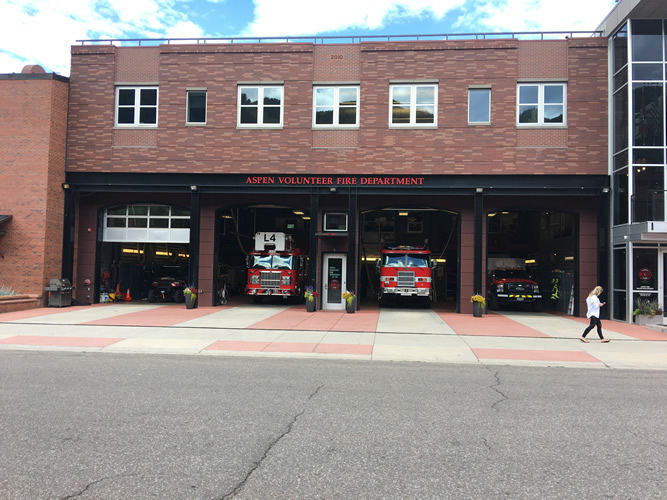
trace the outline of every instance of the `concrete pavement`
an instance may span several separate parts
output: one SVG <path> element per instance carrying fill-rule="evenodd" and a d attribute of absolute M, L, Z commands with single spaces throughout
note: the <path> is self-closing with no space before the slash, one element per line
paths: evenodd
<path fill-rule="evenodd" d="M 603 332 L 612 342 L 602 345 L 594 331 L 589 334 L 590 343 L 586 344 L 578 340 L 588 321 L 556 314 L 513 311 L 486 314 L 481 318 L 440 310 L 365 307 L 353 314 L 325 311 L 306 313 L 305 307 L 268 304 L 252 305 L 241 301 L 221 307 L 201 307 L 189 310 L 182 304 L 151 304 L 139 302 L 38 309 L 0 314 L 0 349 L 25 350 L 60 350 L 84 352 L 149 353 L 218 356 L 266 356 L 352 359 L 378 361 L 409 361 L 459 363 L 667 370 L 667 333 L 633 325 L 603 320 Z"/>

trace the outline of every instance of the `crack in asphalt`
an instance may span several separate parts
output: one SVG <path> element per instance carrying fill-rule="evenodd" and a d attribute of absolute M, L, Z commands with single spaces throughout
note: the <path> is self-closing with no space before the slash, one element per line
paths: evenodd
<path fill-rule="evenodd" d="M 273 440 L 269 444 L 258 461 L 257 460 L 241 481 L 228 493 L 224 494 L 221 498 L 221 500 L 232 498 L 243 489 L 252 475 L 257 471 L 274 447 L 286 436 L 291 433 L 293 427 L 299 418 L 305 413 L 308 404 L 319 392 L 324 386 L 324 384 L 318 387 L 315 391 L 310 394 L 306 401 L 302 410 L 293 417 L 286 427 L 286 429 Z"/>
<path fill-rule="evenodd" d="M 111 476 L 104 477 L 89 483 L 82 489 L 78 492 L 74 494 L 65 496 L 60 499 L 62 500 L 67 500 L 78 497 L 84 494 L 88 489 L 97 484 L 103 481 L 115 479 L 125 477 L 133 477 L 139 474 L 134 473 L 132 474 L 123 474 Z"/>
<path fill-rule="evenodd" d="M 657 445 L 662 447 L 666 447 L 667 449 L 667 444 L 657 441 L 649 439 L 631 430 L 629 432 L 637 438 L 646 442 Z"/>
<path fill-rule="evenodd" d="M 485 437 L 483 437 L 481 438 L 484 445 L 487 449 L 487 451 L 491 452 L 492 450 L 492 448 L 488 441 Z"/>
<path fill-rule="evenodd" d="M 497 406 L 504 401 L 509 400 L 509 397 L 497 388 L 501 385 L 501 381 L 499 375 L 499 371 L 493 371 L 488 367 L 485 368 L 490 371 L 495 377 L 496 383 L 489 387 L 502 397 L 497 401 L 490 407 L 496 411 L 499 411 Z"/>

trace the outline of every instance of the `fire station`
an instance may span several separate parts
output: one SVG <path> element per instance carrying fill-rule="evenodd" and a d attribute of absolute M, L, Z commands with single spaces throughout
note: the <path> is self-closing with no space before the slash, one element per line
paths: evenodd
<path fill-rule="evenodd" d="M 575 314 L 579 297 L 596 284 L 609 260 L 599 244 L 607 232 L 608 181 L 606 160 L 607 128 L 607 39 L 588 32 L 551 40 L 525 41 L 517 38 L 374 40 L 319 44 L 301 39 L 190 43 L 161 42 L 153 47 L 83 41 L 73 47 L 68 128 L 65 231 L 64 267 L 70 265 L 77 299 L 97 302 L 99 289 L 118 283 L 134 297 L 146 297 L 148 283 L 160 275 L 178 276 L 208 292 L 225 284 L 234 294 L 244 290 L 246 258 L 256 232 L 288 233 L 309 257 L 307 283 L 320 294 L 319 308 L 342 307 L 341 292 L 353 288 L 361 299 L 374 300 L 378 288 L 376 262 L 384 245 L 427 246 L 436 262 L 432 285 L 438 300 L 463 313 L 471 309 L 470 296 L 484 291 L 487 261 L 527 265 L 545 290 L 556 289 L 551 306 Z M 213 292 L 202 301 L 215 303 Z"/>
<path fill-rule="evenodd" d="M 127 290 L 135 300 L 147 298 L 152 282 L 167 275 L 202 288 L 201 304 L 216 305 L 216 291 L 223 287 L 242 296 L 247 286 L 248 259 L 258 233 L 284 233 L 307 259 L 304 283 L 318 293 L 318 309 L 343 308 L 342 291 L 355 289 L 361 307 L 378 301 L 378 262 L 385 247 L 429 248 L 432 264 L 431 286 L 436 303 L 462 313 L 472 312 L 471 295 L 488 293 L 487 275 L 494 267 L 522 267 L 538 282 L 544 308 L 578 316 L 586 295 L 596 284 L 612 289 L 611 269 L 631 268 L 629 252 L 651 259 L 633 235 L 648 234 L 634 223 L 651 219 L 627 193 L 629 188 L 657 191 L 638 182 L 639 176 L 622 176 L 637 164 L 664 167 L 664 126 L 658 135 L 641 132 L 643 144 L 626 145 L 635 135 L 616 131 L 631 126 L 622 104 L 628 105 L 628 84 L 652 74 L 639 48 L 630 54 L 639 71 L 627 76 L 627 60 L 616 56 L 627 41 L 636 48 L 658 37 L 664 84 L 663 12 L 655 12 L 656 1 L 644 0 L 632 8 L 623 0 L 595 32 L 360 37 L 347 40 L 323 38 L 158 40 L 80 40 L 72 48 L 63 168 L 65 176 L 48 189 L 64 206 L 62 276 L 71 280 L 76 301 L 96 303 L 111 289 Z M 654 91 L 655 82 L 640 81 L 645 102 L 664 119 L 664 103 Z M 10 249 L 19 214 L 2 205 L 0 217 L 14 215 L 0 244 Z M 618 312 L 630 307 L 628 283 L 615 280 Z M 45 76 L 9 75 L 0 83 L 22 84 Z M 651 26 L 630 20 L 643 14 L 660 21 Z M 610 126 L 616 141 L 611 154 Z"/>

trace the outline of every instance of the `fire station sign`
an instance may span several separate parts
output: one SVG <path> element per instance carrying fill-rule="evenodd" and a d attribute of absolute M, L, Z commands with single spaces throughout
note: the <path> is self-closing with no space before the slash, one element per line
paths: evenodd
<path fill-rule="evenodd" d="M 423 186 L 425 177 L 399 176 L 298 176 L 292 175 L 278 176 L 272 175 L 270 176 L 247 176 L 245 183 L 246 185 L 295 186 L 328 186 L 332 187 L 343 186 Z"/>

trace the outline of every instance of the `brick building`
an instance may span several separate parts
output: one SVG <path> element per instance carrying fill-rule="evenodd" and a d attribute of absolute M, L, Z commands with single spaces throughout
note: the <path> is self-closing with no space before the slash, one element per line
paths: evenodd
<path fill-rule="evenodd" d="M 72 48 L 67 158 L 68 211 L 65 216 L 64 270 L 73 277 L 77 300 L 96 301 L 102 285 L 131 290 L 133 298 L 145 297 L 147 285 L 157 274 L 179 274 L 208 293 L 224 282 L 243 287 L 244 258 L 257 231 L 290 232 L 310 256 L 309 280 L 322 295 L 319 307 L 343 307 L 327 286 L 332 273 L 341 272 L 342 288 L 356 289 L 363 299 L 372 300 L 376 288 L 375 261 L 383 244 L 416 245 L 427 242 L 439 262 L 433 279 L 439 298 L 461 312 L 471 311 L 470 295 L 484 292 L 486 267 L 500 262 L 525 263 L 547 292 L 545 306 L 574 314 L 588 291 L 606 277 L 608 228 L 607 107 L 607 38 L 575 36 L 560 40 L 477 39 L 364 41 L 359 43 L 208 43 L 126 47 L 85 43 Z M 203 294 L 202 302 L 213 303 L 213 294 Z"/>
<path fill-rule="evenodd" d="M 44 286 L 52 279 L 61 276 L 64 197 L 62 186 L 65 180 L 65 156 L 69 79 L 53 74 L 46 74 L 40 66 L 26 66 L 21 73 L 0 75 L 0 217 L 0 286 L 10 288 L 19 293 L 42 297 Z"/>

